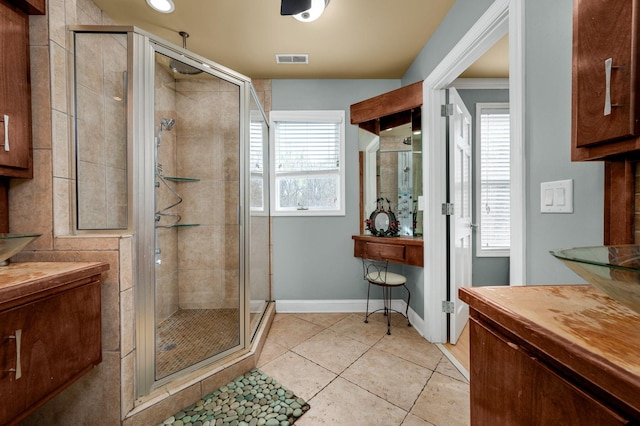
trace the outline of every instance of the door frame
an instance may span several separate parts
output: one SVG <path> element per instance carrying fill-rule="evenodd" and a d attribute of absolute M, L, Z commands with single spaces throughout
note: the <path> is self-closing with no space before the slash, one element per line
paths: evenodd
<path fill-rule="evenodd" d="M 524 24 L 524 0 L 496 0 L 443 59 L 423 82 L 423 128 L 425 132 L 423 163 L 423 184 L 426 209 L 424 213 L 424 325 L 423 334 L 426 339 L 434 343 L 443 343 L 447 341 L 447 326 L 448 316 L 443 312 L 442 303 L 446 299 L 447 264 L 446 260 L 447 246 L 446 219 L 441 213 L 441 204 L 446 202 L 446 154 L 445 150 L 446 120 L 441 117 L 440 106 L 445 103 L 445 89 L 467 68 L 507 33 L 509 34 L 509 96 L 511 115 L 511 225 L 510 285 L 525 285 L 525 174 L 524 141 L 524 61 L 525 55 Z"/>

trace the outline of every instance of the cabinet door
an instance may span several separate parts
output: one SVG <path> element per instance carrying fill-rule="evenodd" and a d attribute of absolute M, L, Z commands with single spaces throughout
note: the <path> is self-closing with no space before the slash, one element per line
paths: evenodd
<path fill-rule="evenodd" d="M 475 426 L 482 425 L 518 425 L 522 426 L 555 425 L 571 426 L 596 425 L 603 426 L 628 424 L 628 422 L 545 366 L 542 362 L 531 356 L 521 347 L 471 319 L 470 323 L 471 360 L 470 384 L 471 402 L 471 424 Z"/>
<path fill-rule="evenodd" d="M 0 0 L 0 121 L 0 176 L 21 177 L 32 177 L 30 80 L 29 58 L 28 15 L 4 0 Z M 10 119 L 5 123 L 5 115 Z"/>
<path fill-rule="evenodd" d="M 78 288 L 64 292 L 54 296 L 0 313 L 0 388 L 2 399 L 0 406 L 0 425 L 24 417 L 101 361 L 100 281 L 96 281 Z M 22 377 L 16 378 L 15 370 L 19 363 Z M 15 337 L 18 330 L 21 338 L 19 344 Z"/>
<path fill-rule="evenodd" d="M 572 131 L 574 147 L 585 147 L 604 142 L 632 138 L 639 134 L 638 112 L 636 108 L 635 95 L 638 76 L 637 63 L 637 38 L 638 0 L 574 0 L 573 57 L 573 80 Z"/>

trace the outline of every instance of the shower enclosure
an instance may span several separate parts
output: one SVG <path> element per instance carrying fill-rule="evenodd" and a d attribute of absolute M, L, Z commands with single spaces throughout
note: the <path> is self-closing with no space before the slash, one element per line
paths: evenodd
<path fill-rule="evenodd" d="M 135 236 L 135 266 L 136 396 L 142 396 L 184 374 L 206 367 L 249 346 L 270 299 L 268 190 L 267 175 L 263 169 L 268 153 L 268 130 L 265 115 L 250 79 L 194 54 L 154 36 L 132 27 L 76 27 L 74 31 L 75 61 L 77 228 L 85 232 L 111 231 L 130 232 Z M 96 199 L 104 200 L 104 208 L 96 207 Z M 94 220 L 95 214 L 106 219 Z"/>

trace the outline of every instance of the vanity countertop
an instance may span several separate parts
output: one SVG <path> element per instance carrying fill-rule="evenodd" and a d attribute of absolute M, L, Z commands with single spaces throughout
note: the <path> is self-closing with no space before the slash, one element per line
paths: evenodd
<path fill-rule="evenodd" d="M 0 311 L 26 302 L 51 295 L 83 284 L 89 281 L 93 276 L 98 275 L 109 269 L 109 264 L 101 262 L 25 262 L 21 263 L 11 263 L 7 266 L 0 267 Z"/>
<path fill-rule="evenodd" d="M 543 358 L 551 365 L 560 366 L 567 375 L 579 377 L 585 387 L 587 383 L 601 393 L 612 395 L 619 401 L 640 413 L 640 315 L 612 299 L 591 285 L 548 285 L 515 287 L 486 287 L 464 288 L 460 290 L 460 299 L 469 304 L 471 319 L 485 324 L 511 338 L 515 346 L 523 344 L 529 348 L 533 357 Z"/>

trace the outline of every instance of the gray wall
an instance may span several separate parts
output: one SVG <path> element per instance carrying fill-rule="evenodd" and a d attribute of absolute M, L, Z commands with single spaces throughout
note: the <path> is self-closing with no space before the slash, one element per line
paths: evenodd
<path fill-rule="evenodd" d="M 350 236 L 360 234 L 359 194 L 358 127 L 350 124 L 349 108 L 352 104 L 400 87 L 400 80 L 272 80 L 272 110 L 346 110 L 346 217 L 273 217 L 273 295 L 276 300 L 321 300 L 366 299 L 366 283 L 362 278 L 362 262 L 353 256 L 353 241 Z M 423 283 L 420 278 L 409 282 L 412 293 L 412 308 L 421 316 L 423 311 L 423 296 L 417 294 L 416 283 Z M 418 269 L 421 276 L 421 268 L 406 268 L 410 273 L 412 269 Z"/>
<path fill-rule="evenodd" d="M 473 232 L 472 259 L 472 286 L 499 285 L 509 285 L 509 257 L 477 257 L 476 242 L 477 232 Z M 470 113 L 472 117 L 472 126 L 474 181 L 472 200 L 472 221 L 477 224 L 479 220 L 476 216 L 476 181 L 475 177 L 477 152 L 476 129 L 476 103 L 497 102 L 509 102 L 509 90 L 458 90 L 459 94 Z"/>
<path fill-rule="evenodd" d="M 549 254 L 549 250 L 574 246 L 599 245 L 603 242 L 603 217 L 604 171 L 602 163 L 572 163 L 570 159 L 572 19 L 572 0 L 537 0 L 525 2 L 525 119 L 526 215 L 525 282 L 529 284 L 558 284 L 583 282 L 580 278 Z M 402 79 L 403 86 L 426 78 L 429 74 L 475 21 L 492 4 L 490 0 L 458 0 L 432 38 L 425 46 Z M 540 214 L 540 182 L 574 179 L 574 214 Z"/>
<path fill-rule="evenodd" d="M 526 275 L 528 283 L 569 283 L 582 282 L 576 275 L 548 253 L 552 249 L 579 246 L 603 244 L 603 225 L 604 171 L 602 163 L 571 163 L 570 158 L 572 18 L 572 0 L 538 0 L 534 2 L 526 2 L 526 61 L 525 80 L 526 102 L 527 208 L 526 236 L 527 240 L 527 256 Z M 541 214 L 539 209 L 540 197 L 540 182 L 574 178 L 574 214 Z"/>
<path fill-rule="evenodd" d="M 603 224 L 603 167 L 601 163 L 571 163 L 570 156 L 572 0 L 537 0 L 526 3 L 525 41 L 526 45 L 525 72 L 526 242 L 526 282 L 532 284 L 581 283 L 577 276 L 548 253 L 553 248 L 602 244 Z M 366 287 L 360 276 L 360 263 L 353 257 L 351 236 L 359 231 L 358 192 L 357 127 L 347 124 L 346 141 L 347 153 L 347 215 L 343 217 L 313 218 L 273 217 L 273 235 L 274 299 L 285 300 L 362 299 Z M 396 80 L 273 80 L 273 109 L 349 109 L 350 104 L 426 78 L 493 1 L 489 0 L 458 0 L 432 38 L 425 46 L 400 82 Z M 574 214 L 541 214 L 539 209 L 540 183 L 560 179 L 574 179 Z M 413 286 L 412 308 L 421 316 L 423 311 L 422 287 L 421 283 L 422 271 L 417 268 L 403 268 Z"/>

